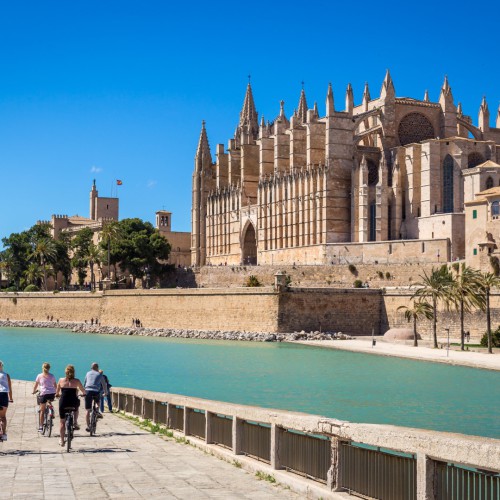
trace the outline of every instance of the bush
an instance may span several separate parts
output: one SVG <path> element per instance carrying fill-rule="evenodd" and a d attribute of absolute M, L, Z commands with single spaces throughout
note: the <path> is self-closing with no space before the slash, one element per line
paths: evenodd
<path fill-rule="evenodd" d="M 258 278 L 254 275 L 250 275 L 247 279 L 246 284 L 247 287 L 257 287 L 261 286 L 261 284 Z"/>
<path fill-rule="evenodd" d="M 24 292 L 36 292 L 40 291 L 39 287 L 33 284 L 29 284 L 31 285 L 26 286 L 24 290 Z"/>
<path fill-rule="evenodd" d="M 490 256 L 490 264 L 493 269 L 493 272 L 495 276 L 499 276 L 500 274 L 500 262 L 497 256 Z"/>
<path fill-rule="evenodd" d="M 458 262 L 454 262 L 456 263 L 453 263 L 451 267 L 458 273 L 460 268 L 460 264 Z"/>
<path fill-rule="evenodd" d="M 349 264 L 348 268 L 351 273 L 354 274 L 357 272 L 357 269 L 355 265 L 353 264 Z"/>
<path fill-rule="evenodd" d="M 362 280 L 356 279 L 353 283 L 354 288 L 362 288 L 363 284 Z"/>
<path fill-rule="evenodd" d="M 500 348 L 500 325 L 496 330 L 492 331 L 492 347 Z M 480 342 L 481 346 L 486 347 L 488 346 L 488 339 L 487 332 L 485 332 Z"/>
<path fill-rule="evenodd" d="M 6 288 L 3 290 L 6 292 L 17 292 L 17 288 L 15 286 L 11 286 Z"/>
<path fill-rule="evenodd" d="M 385 274 L 386 279 L 390 279 L 391 278 L 391 274 L 388 270 Z"/>

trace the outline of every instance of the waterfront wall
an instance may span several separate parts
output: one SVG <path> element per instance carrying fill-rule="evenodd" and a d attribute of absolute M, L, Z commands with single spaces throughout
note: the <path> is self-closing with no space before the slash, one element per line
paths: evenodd
<path fill-rule="evenodd" d="M 115 408 L 164 426 L 188 438 L 192 444 L 228 460 L 237 462 L 248 470 L 267 473 L 310 498 L 333 498 L 333 492 L 348 491 L 369 498 L 397 498 L 420 499 L 449 498 L 455 488 L 473 487 L 480 496 L 500 487 L 500 440 L 495 439 L 386 425 L 354 423 L 313 415 L 247 406 L 163 393 L 113 387 L 112 391 Z"/>
<path fill-rule="evenodd" d="M 293 287 L 288 291 L 276 294 L 270 286 L 260 288 L 127 290 L 107 291 L 103 293 L 75 292 L 0 293 L 0 319 L 46 321 L 47 317 L 64 322 L 90 322 L 90 318 L 98 318 L 101 324 L 107 326 L 130 326 L 133 318 L 139 318 L 145 327 L 192 330 L 239 331 L 272 333 L 302 331 L 322 331 L 341 332 L 348 335 L 371 335 L 373 327 L 376 335 L 385 333 L 389 328 L 409 326 L 398 307 L 410 304 L 414 290 L 407 288 L 368 289 L 302 288 Z M 446 336 L 445 328 L 450 328 L 450 337 L 457 339 L 460 333 L 459 314 L 440 307 L 438 315 L 438 336 Z M 485 313 L 477 311 L 465 317 L 465 329 L 470 331 L 472 339 L 478 340 L 486 330 Z M 494 293 L 491 298 L 492 328 L 500 326 L 500 294 Z M 432 322 L 423 320 L 419 322 L 419 333 L 428 340 L 432 332 Z"/>

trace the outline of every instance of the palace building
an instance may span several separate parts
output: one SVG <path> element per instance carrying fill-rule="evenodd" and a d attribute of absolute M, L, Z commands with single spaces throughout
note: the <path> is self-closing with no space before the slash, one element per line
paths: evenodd
<path fill-rule="evenodd" d="M 322 117 L 316 104 L 310 109 L 303 89 L 293 116 L 287 117 L 282 100 L 278 116 L 271 122 L 259 119 L 249 82 L 235 133 L 225 149 L 221 143 L 216 146 L 214 163 L 204 122 L 196 154 L 193 178 L 191 261 L 193 265 L 248 264 L 303 264 L 405 262 L 413 259 L 421 262 L 448 261 L 466 257 L 465 204 L 474 200 L 476 194 L 500 185 L 500 109 L 496 118 L 496 128 L 490 126 L 490 115 L 485 97 L 480 104 L 478 123 L 474 126 L 472 118 L 463 114 L 460 103 L 456 104 L 447 77 L 442 85 L 438 102 L 430 102 L 427 91 L 422 99 L 397 97 L 391 75 L 387 72 L 378 97 L 372 98 L 367 84 L 360 104 L 355 104 L 352 85 L 347 86 L 344 106 L 335 101 L 331 85 L 327 90 L 325 111 Z"/>

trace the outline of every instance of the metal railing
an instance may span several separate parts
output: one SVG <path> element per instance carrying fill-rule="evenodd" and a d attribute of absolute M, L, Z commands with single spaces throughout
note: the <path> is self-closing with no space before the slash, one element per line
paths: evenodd
<path fill-rule="evenodd" d="M 450 463 L 436 462 L 436 496 L 438 500 L 500 500 L 500 474 L 490 473 L 483 471 L 461 467 Z"/>
<path fill-rule="evenodd" d="M 175 430 L 184 431 L 184 408 L 180 406 L 174 405 L 168 405 L 168 427 Z"/>
<path fill-rule="evenodd" d="M 280 465 L 287 469 L 298 473 L 312 479 L 326 483 L 328 471 L 331 465 L 331 440 L 324 436 L 316 436 L 308 435 L 295 431 L 286 429 L 281 431 L 279 454 Z"/>
<path fill-rule="evenodd" d="M 416 475 L 416 461 L 414 457 L 404 456 L 343 442 L 340 448 L 340 460 L 342 464 L 340 471 L 340 485 L 343 490 L 371 498 L 390 500 L 416 500 L 417 496 Z"/>
<path fill-rule="evenodd" d="M 247 456 L 247 460 L 259 460 L 261 469 L 269 473 L 283 468 L 308 480 L 307 489 L 315 489 L 317 497 L 326 496 L 325 491 L 345 491 L 361 497 L 388 500 L 415 500 L 421 498 L 452 500 L 500 500 L 500 440 L 391 426 L 348 423 L 325 417 L 252 407 L 175 395 L 113 387 L 112 391 L 113 403 L 118 410 L 136 415 L 191 436 L 209 445 L 225 448 L 224 455 Z M 281 482 L 288 483 L 289 474 L 278 477 Z M 423 475 L 417 482 L 417 472 Z M 466 463 L 475 467 L 459 465 Z"/>
<path fill-rule="evenodd" d="M 232 428 L 233 422 L 233 418 L 225 415 L 213 414 L 211 417 L 210 438 L 210 442 L 215 443 L 227 448 L 232 448 Z"/>
<path fill-rule="evenodd" d="M 270 464 L 271 458 L 271 426 L 257 422 L 243 421 L 241 423 L 241 441 L 240 452 L 244 454 L 265 462 Z"/>
<path fill-rule="evenodd" d="M 187 426 L 188 434 L 205 440 L 206 432 L 206 419 L 205 412 L 201 410 L 189 410 L 188 415 L 188 424 Z"/>

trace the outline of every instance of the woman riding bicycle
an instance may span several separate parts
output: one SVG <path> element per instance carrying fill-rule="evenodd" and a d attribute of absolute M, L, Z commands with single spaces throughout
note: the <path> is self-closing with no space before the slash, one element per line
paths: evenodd
<path fill-rule="evenodd" d="M 65 378 L 62 378 L 58 381 L 56 393 L 56 397 L 60 397 L 59 405 L 60 425 L 60 445 L 64 447 L 65 429 L 65 421 L 66 413 L 73 410 L 65 410 L 68 408 L 75 408 L 74 430 L 79 430 L 78 421 L 78 409 L 80 405 L 80 401 L 78 397 L 78 389 L 84 395 L 86 394 L 84 388 L 79 379 L 75 379 L 75 370 L 73 365 L 67 365 L 65 372 Z"/>
<path fill-rule="evenodd" d="M 4 362 L 0 361 L 0 420 L 3 425 L 3 433 L 0 437 L 0 440 L 7 441 L 7 422 L 6 415 L 9 402 L 13 402 L 12 391 L 12 387 L 11 380 L 9 375 L 3 371 L 3 363 Z"/>
<path fill-rule="evenodd" d="M 57 387 L 56 380 L 53 374 L 50 373 L 50 364 L 46 362 L 42 366 L 42 373 L 37 375 L 33 389 L 33 393 L 34 395 L 39 388 L 38 404 L 40 405 L 39 420 L 39 425 L 38 432 L 43 432 L 43 424 L 46 405 L 47 401 L 53 401 L 54 399 Z"/>

